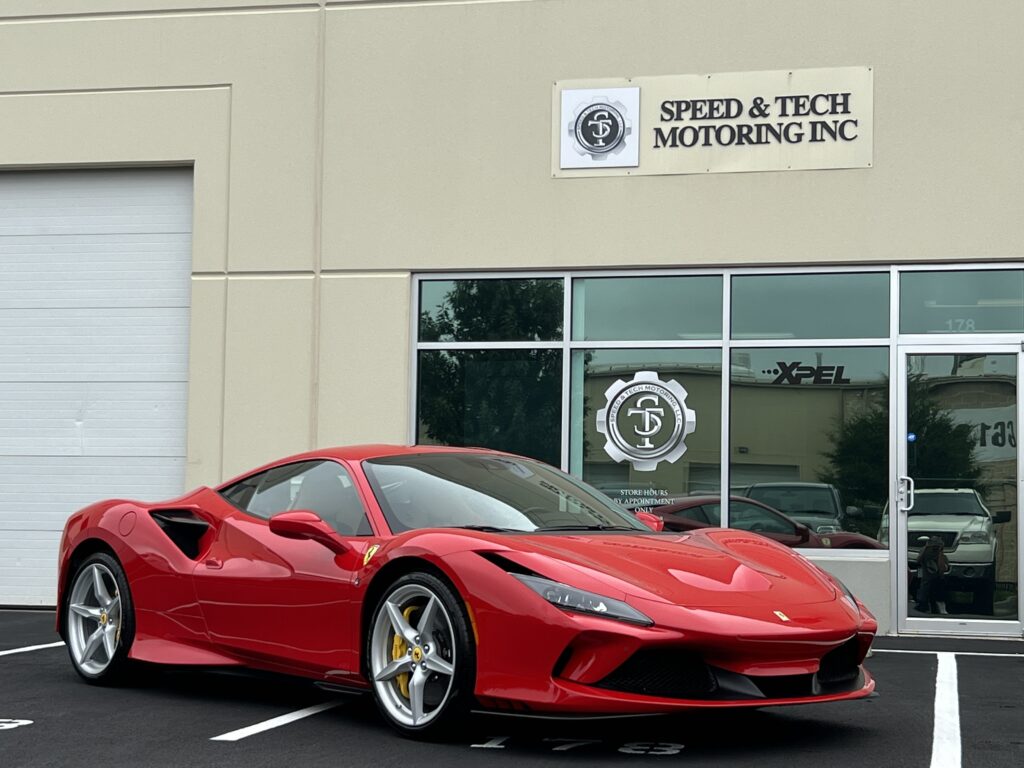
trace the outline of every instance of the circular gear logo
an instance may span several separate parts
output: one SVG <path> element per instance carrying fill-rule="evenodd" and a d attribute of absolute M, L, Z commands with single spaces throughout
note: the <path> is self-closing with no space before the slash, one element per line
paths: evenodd
<path fill-rule="evenodd" d="M 628 460 L 636 471 L 654 471 L 662 461 L 675 463 L 686 451 L 685 438 L 696 430 L 696 413 L 686 406 L 687 392 L 678 381 L 662 381 L 654 371 L 639 371 L 630 381 L 618 380 L 605 391 L 606 406 L 597 413 L 597 430 L 606 437 L 605 453 L 618 463 Z"/>
<path fill-rule="evenodd" d="M 577 152 L 582 155 L 588 155 L 594 160 L 602 160 L 609 156 L 620 153 L 625 146 L 625 138 L 631 134 L 631 124 L 625 117 L 627 110 L 622 103 L 600 98 L 579 107 L 567 127 L 568 134 L 573 140 Z"/>

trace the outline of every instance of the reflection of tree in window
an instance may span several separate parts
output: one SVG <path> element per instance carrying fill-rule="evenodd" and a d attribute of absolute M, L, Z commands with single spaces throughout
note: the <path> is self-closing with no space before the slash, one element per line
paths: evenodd
<path fill-rule="evenodd" d="M 534 457 L 552 464 L 560 465 L 560 447 L 562 358 L 560 349 L 508 349 L 462 350 L 422 350 L 419 356 L 418 414 L 420 435 L 440 444 L 488 447 Z M 475 280 L 455 282 L 435 311 L 420 313 L 420 340 L 466 339 L 475 341 L 560 340 L 562 335 L 562 282 L 555 280 Z"/>
<path fill-rule="evenodd" d="M 981 472 L 973 454 L 974 444 L 971 425 L 956 423 L 950 413 L 938 404 L 924 375 L 908 376 L 907 385 L 908 418 L 907 431 L 916 435 L 916 440 L 908 445 L 908 461 L 910 474 L 919 480 L 919 486 L 971 487 Z M 839 424 L 831 436 L 833 448 L 824 454 L 829 462 L 829 468 L 821 474 L 821 481 L 835 485 L 849 504 L 876 504 L 888 497 L 888 456 L 889 422 L 888 385 L 880 388 L 880 401 Z"/>

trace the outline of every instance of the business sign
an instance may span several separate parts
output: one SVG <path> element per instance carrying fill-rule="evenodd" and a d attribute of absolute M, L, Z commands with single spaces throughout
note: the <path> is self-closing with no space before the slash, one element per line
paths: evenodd
<path fill-rule="evenodd" d="M 774 377 L 770 383 L 774 385 L 800 385 L 804 384 L 823 385 L 833 385 L 850 384 L 851 380 L 845 376 L 845 365 L 809 365 L 799 361 L 778 361 L 774 367 L 763 369 L 760 375 Z"/>
<path fill-rule="evenodd" d="M 596 413 L 596 430 L 606 438 L 604 449 L 607 455 L 618 463 L 629 461 L 637 472 L 655 471 L 662 461 L 674 464 L 686 451 L 685 439 L 696 430 L 696 413 L 686 405 L 687 392 L 677 380 L 662 381 L 655 371 L 638 371 L 630 381 L 619 379 L 605 391 L 606 405 Z"/>
<path fill-rule="evenodd" d="M 873 75 L 871 67 L 829 68 L 555 82 L 553 97 L 553 176 L 562 177 L 617 175 L 654 175 L 853 168 L 871 168 L 873 156 Z"/>

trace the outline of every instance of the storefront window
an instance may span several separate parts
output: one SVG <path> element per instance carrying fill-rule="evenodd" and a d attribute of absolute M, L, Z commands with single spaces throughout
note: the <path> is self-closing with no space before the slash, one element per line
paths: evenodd
<path fill-rule="evenodd" d="M 905 333 L 944 333 L 1015 332 L 1024 331 L 1024 270 L 998 270 L 994 271 L 963 271 L 907 272 L 900 275 L 900 332 Z"/>
<path fill-rule="evenodd" d="M 562 352 L 556 349 L 420 350 L 418 358 L 417 443 L 486 447 L 532 457 L 556 466 L 561 464 Z"/>
<path fill-rule="evenodd" d="M 420 289 L 419 341 L 424 342 L 561 341 L 563 334 L 563 281 L 559 279 L 473 279 L 465 280 L 421 281 Z"/>
<path fill-rule="evenodd" d="M 659 276 L 655 277 L 603 278 L 581 278 L 573 281 L 573 311 L 572 340 L 593 341 L 706 339 L 722 339 L 722 278 L 718 276 L 703 276 L 685 277 Z"/>
<path fill-rule="evenodd" d="M 627 507 L 639 509 L 670 505 L 693 494 L 717 495 L 720 484 L 721 428 L 721 354 L 719 350 L 652 349 L 636 350 L 593 349 L 572 352 L 572 372 L 570 470 Z"/>
<path fill-rule="evenodd" d="M 884 348 L 751 348 L 732 351 L 730 442 L 730 486 L 734 500 L 731 515 L 739 526 L 754 514 L 747 506 L 735 507 L 738 502 L 779 513 L 793 525 L 790 534 L 800 540 L 782 543 L 807 547 L 882 549 L 877 539 L 888 491 L 889 465 L 888 350 Z M 776 537 L 765 521 L 749 528 Z"/>
<path fill-rule="evenodd" d="M 737 276 L 732 279 L 731 311 L 733 339 L 806 339 L 883 338 L 889 336 L 889 275 L 885 273 L 823 274 Z"/>

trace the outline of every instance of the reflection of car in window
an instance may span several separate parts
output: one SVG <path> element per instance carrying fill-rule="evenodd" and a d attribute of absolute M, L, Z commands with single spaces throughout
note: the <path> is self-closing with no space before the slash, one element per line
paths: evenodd
<path fill-rule="evenodd" d="M 850 521 L 861 517 L 863 512 L 857 507 L 844 507 L 838 489 L 831 484 L 819 483 L 778 483 L 770 482 L 751 485 L 745 491 L 746 496 L 783 512 L 791 518 L 807 526 L 818 534 L 831 534 L 850 529 Z"/>
<path fill-rule="evenodd" d="M 908 547 L 908 565 L 912 573 L 912 582 L 916 582 L 919 555 L 924 545 L 934 536 L 942 540 L 944 553 L 951 567 L 947 580 L 947 588 L 952 592 L 968 592 L 972 594 L 972 612 L 991 616 L 993 609 L 997 544 L 992 525 L 1009 521 L 1010 513 L 1006 511 L 993 514 L 987 507 L 976 490 L 965 488 L 944 488 L 940 489 L 920 489 L 915 492 L 913 506 L 907 517 Z M 890 534 L 888 510 L 886 506 L 879 531 L 879 539 L 888 544 Z"/>
<path fill-rule="evenodd" d="M 779 511 L 752 499 L 734 496 L 730 500 L 730 528 L 759 533 L 790 547 L 880 549 L 886 548 L 876 540 L 861 534 L 841 532 L 837 533 L 819 534 Z M 693 496 L 676 500 L 672 503 L 649 508 L 650 512 L 665 520 L 665 530 L 681 531 L 721 526 L 721 506 L 719 496 Z"/>

